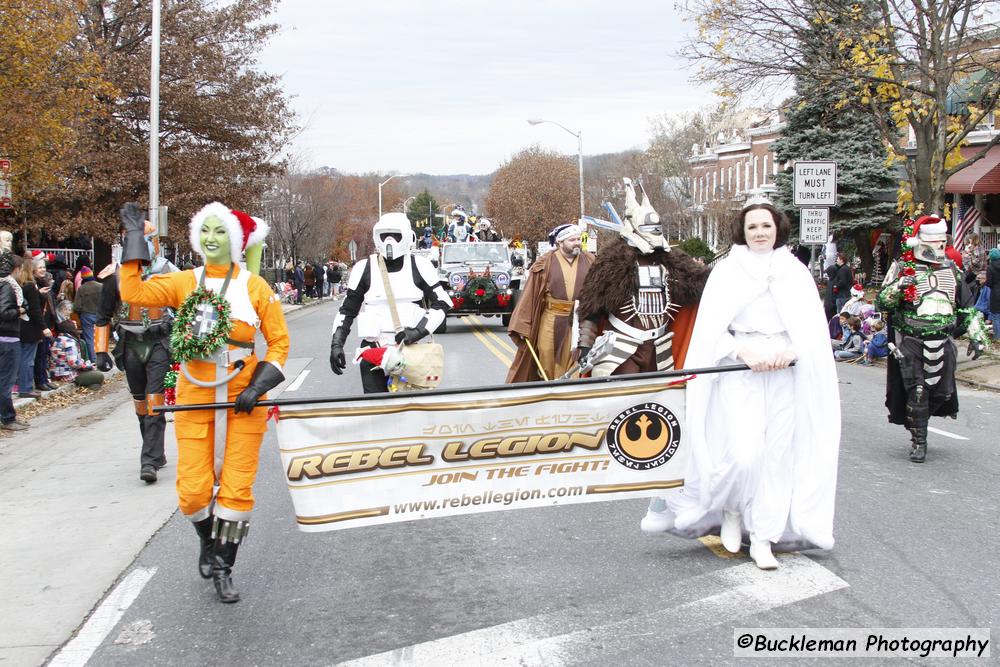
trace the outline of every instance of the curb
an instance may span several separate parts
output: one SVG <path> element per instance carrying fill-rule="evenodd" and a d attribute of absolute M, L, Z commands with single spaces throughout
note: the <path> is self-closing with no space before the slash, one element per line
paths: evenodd
<path fill-rule="evenodd" d="M 25 407 L 37 401 L 46 399 L 48 397 L 62 393 L 67 393 L 77 388 L 73 382 L 67 382 L 62 384 L 54 390 L 41 392 L 42 396 L 38 399 L 32 398 L 13 398 L 13 404 L 15 411 Z M 104 373 L 105 381 L 121 373 L 115 366 L 112 370 Z"/>
<path fill-rule="evenodd" d="M 343 293 L 335 297 L 325 297 L 322 299 L 314 299 L 308 303 L 300 304 L 289 304 L 283 305 L 283 313 L 288 314 L 304 308 L 308 308 L 333 301 L 337 301 L 342 299 L 345 293 Z"/>

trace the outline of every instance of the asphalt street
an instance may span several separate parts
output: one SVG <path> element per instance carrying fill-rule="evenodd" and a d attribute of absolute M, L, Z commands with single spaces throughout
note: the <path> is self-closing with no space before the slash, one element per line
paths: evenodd
<path fill-rule="evenodd" d="M 885 421 L 883 367 L 839 366 L 843 419 L 834 550 L 779 556 L 784 567 L 776 573 L 762 573 L 744 556 L 722 557 L 712 543 L 642 535 L 637 526 L 647 503 L 633 500 L 489 513 L 313 534 L 298 532 L 272 429 L 263 442 L 253 527 L 233 573 L 244 600 L 232 606 L 217 603 L 212 585 L 196 575 L 197 539 L 189 523 L 177 513 L 156 533 L 120 581 L 141 574 L 138 595 L 89 658 L 90 665 L 301 664 L 590 664 L 595 665 L 746 664 L 733 656 L 734 627 L 855 627 L 988 628 L 1000 625 L 1000 579 L 996 575 L 996 535 L 1000 505 L 995 483 L 1000 474 L 997 428 L 1000 423 L 1000 394 L 962 389 L 959 420 L 933 420 L 927 464 L 910 464 L 906 431 Z M 356 366 L 335 377 L 326 360 L 336 303 L 296 311 L 288 317 L 292 340 L 284 398 L 356 394 L 361 387 Z M 514 351 L 498 318 L 450 318 L 448 333 L 437 337 L 446 347 L 445 387 L 471 387 L 501 383 Z"/>

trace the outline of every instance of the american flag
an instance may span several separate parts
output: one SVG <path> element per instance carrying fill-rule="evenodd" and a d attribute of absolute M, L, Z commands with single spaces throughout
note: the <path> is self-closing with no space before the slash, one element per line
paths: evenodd
<path fill-rule="evenodd" d="M 952 244 L 955 248 L 962 248 L 965 237 L 974 230 L 976 222 L 982 220 L 982 214 L 972 205 L 964 206 L 964 201 L 960 199 L 959 204 L 958 219 L 954 226 Z"/>

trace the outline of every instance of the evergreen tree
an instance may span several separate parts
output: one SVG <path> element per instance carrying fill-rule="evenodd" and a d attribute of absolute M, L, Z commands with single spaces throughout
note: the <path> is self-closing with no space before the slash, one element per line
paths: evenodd
<path fill-rule="evenodd" d="M 435 234 L 439 234 L 441 229 L 441 223 L 434 217 L 441 212 L 439 204 L 426 188 L 422 192 L 417 195 L 410 204 L 407 209 L 407 215 L 415 228 L 421 228 L 426 225 L 431 227 Z"/>
<path fill-rule="evenodd" d="M 887 152 L 876 120 L 868 109 L 852 103 L 845 104 L 851 97 L 846 91 L 827 83 L 801 77 L 796 80 L 796 94 L 786 105 L 786 125 L 781 137 L 773 146 L 776 161 L 789 164 L 789 168 L 777 175 L 778 196 L 784 209 L 793 219 L 793 238 L 798 236 L 798 210 L 792 206 L 793 169 L 792 162 L 796 160 L 831 160 L 837 163 L 837 206 L 830 211 L 830 231 L 838 240 L 851 239 L 862 262 L 862 271 L 871 276 L 872 262 L 871 232 L 877 228 L 897 230 L 900 222 L 895 214 L 895 194 L 896 180 L 886 164 Z M 836 48 L 829 35 L 832 26 L 823 25 L 815 29 L 814 50 Z"/>

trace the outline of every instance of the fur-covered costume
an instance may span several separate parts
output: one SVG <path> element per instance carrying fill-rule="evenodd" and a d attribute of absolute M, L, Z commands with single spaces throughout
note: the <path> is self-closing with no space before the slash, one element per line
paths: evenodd
<path fill-rule="evenodd" d="M 591 322 L 599 330 L 614 329 L 617 337 L 613 352 L 594 367 L 594 375 L 614 375 L 661 370 L 682 366 L 700 298 L 710 270 L 679 250 L 655 249 L 651 254 L 644 254 L 620 237 L 602 247 L 579 296 L 579 312 L 581 316 L 581 345 L 588 341 L 583 331 L 587 326 L 583 319 Z M 645 266 L 662 267 L 666 276 L 666 292 L 669 302 L 665 316 L 644 321 L 634 307 L 640 291 L 640 268 Z M 611 317 L 637 329 L 648 331 L 660 328 L 663 321 L 667 330 L 654 340 L 638 341 L 620 326 L 615 324 Z"/>

